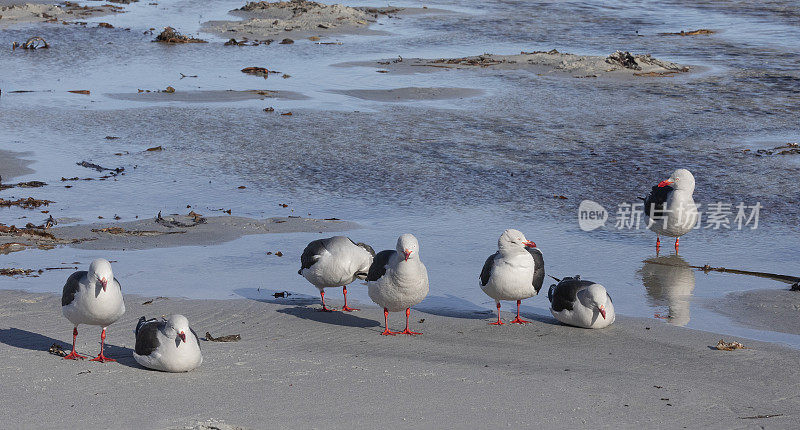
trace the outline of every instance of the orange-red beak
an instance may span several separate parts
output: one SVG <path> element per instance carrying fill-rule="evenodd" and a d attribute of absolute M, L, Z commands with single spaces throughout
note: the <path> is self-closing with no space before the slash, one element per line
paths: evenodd
<path fill-rule="evenodd" d="M 527 240 L 529 241 L 525 241 L 524 244 L 526 247 L 530 247 L 535 248 L 536 246 L 536 245 L 533 241 Z"/>
<path fill-rule="evenodd" d="M 606 311 L 604 307 L 605 306 L 600 306 L 599 309 L 600 314 L 602 315 L 603 319 L 606 319 Z"/>
<path fill-rule="evenodd" d="M 405 257 L 405 261 L 407 261 L 412 252 L 411 250 L 405 249 L 404 252 Z"/>
<path fill-rule="evenodd" d="M 102 278 L 101 280 L 102 288 L 103 286 L 103 291 L 105 292 L 107 288 L 108 280 L 106 278 Z"/>
<path fill-rule="evenodd" d="M 186 340 L 185 332 L 181 331 L 178 335 L 185 344 Z"/>
<path fill-rule="evenodd" d="M 673 181 L 665 180 L 663 181 L 661 181 L 658 185 L 659 188 L 664 187 L 670 185 L 674 183 Z"/>

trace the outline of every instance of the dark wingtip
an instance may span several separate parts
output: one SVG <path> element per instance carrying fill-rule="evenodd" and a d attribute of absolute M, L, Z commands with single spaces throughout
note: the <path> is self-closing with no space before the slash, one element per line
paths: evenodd
<path fill-rule="evenodd" d="M 302 275 L 302 269 L 301 269 L 297 271 L 298 275 Z"/>

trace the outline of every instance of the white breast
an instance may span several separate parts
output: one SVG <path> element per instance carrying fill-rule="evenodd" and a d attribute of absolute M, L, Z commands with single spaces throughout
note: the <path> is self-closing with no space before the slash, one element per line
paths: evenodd
<path fill-rule="evenodd" d="M 503 300 L 521 300 L 529 298 L 537 294 L 537 292 L 532 284 L 535 265 L 533 257 L 526 251 L 520 253 L 516 253 L 506 256 L 501 256 L 495 260 L 489 280 L 485 286 L 481 286 L 484 292 L 496 301 Z"/>
<path fill-rule="evenodd" d="M 368 283 L 368 293 L 373 302 L 392 312 L 399 312 L 418 304 L 426 297 L 429 291 L 429 282 L 426 268 L 421 261 L 414 260 L 409 262 L 401 261 L 394 264 L 390 263 L 385 275 L 377 280 Z"/>
<path fill-rule="evenodd" d="M 101 287 L 89 286 L 84 277 L 79 284 L 79 288 L 70 304 L 62 307 L 62 311 L 65 317 L 75 325 L 83 324 L 107 327 L 116 321 L 124 314 L 125 310 L 123 298 L 119 284 L 115 279 L 112 286 L 110 282 L 105 292 Z"/>

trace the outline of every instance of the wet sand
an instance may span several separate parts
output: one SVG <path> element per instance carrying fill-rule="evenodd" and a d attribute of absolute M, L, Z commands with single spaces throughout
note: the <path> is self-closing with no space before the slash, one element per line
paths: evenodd
<path fill-rule="evenodd" d="M 290 91 L 256 90 L 200 90 L 198 91 L 177 91 L 170 93 L 163 91 L 149 91 L 133 93 L 109 93 L 104 95 L 110 98 L 120 100 L 146 102 L 178 102 L 199 103 L 232 102 L 248 100 L 282 99 L 285 100 L 303 100 L 308 98 L 301 93 Z"/>
<path fill-rule="evenodd" d="M 800 402 L 795 394 L 800 375 L 785 370 L 795 368 L 800 352 L 771 344 L 744 341 L 750 349 L 729 352 L 714 350 L 720 335 L 668 326 L 647 320 L 621 317 L 609 329 L 593 331 L 562 326 L 551 318 L 539 317 L 530 326 L 489 326 L 490 315 L 470 313 L 444 315 L 413 311 L 412 328 L 425 334 L 414 338 L 380 336 L 382 312 L 371 307 L 352 314 L 320 313 L 317 299 L 274 299 L 271 291 L 241 290 L 249 299 L 218 301 L 159 299 L 143 306 L 151 297 L 126 296 L 127 314 L 109 329 L 107 353 L 120 363 L 69 362 L 46 352 L 54 342 L 66 347 L 71 341 L 71 326 L 61 314 L 59 296 L 0 290 L 0 353 L 4 358 L 4 387 L 15 395 L 6 397 L 0 420 L 27 428 L 49 428 L 55 416 L 63 426 L 130 428 L 172 428 L 212 420 L 246 428 L 263 428 L 277 425 L 293 428 L 450 427 L 494 428 L 498 426 L 564 428 L 634 427 L 671 428 L 711 426 L 715 428 L 790 427 L 797 419 Z M 235 343 L 202 342 L 204 365 L 188 374 L 167 374 L 139 368 L 131 356 L 134 343 L 133 328 L 138 317 L 178 313 L 184 313 L 200 336 L 240 334 L 243 340 Z M 79 327 L 78 351 L 96 356 L 98 328 Z M 401 328 L 401 314 L 390 315 L 390 326 Z M 338 306 L 340 297 L 331 290 L 330 302 Z M 748 418 L 761 415 L 779 415 L 764 419 Z"/>
<path fill-rule="evenodd" d="M 22 158 L 28 155 L 30 153 L 22 153 L 4 150 L 0 150 L 0 176 L 3 182 L 8 182 L 13 178 L 32 173 L 35 171 L 27 167 L 27 166 L 33 162 Z"/>
<path fill-rule="evenodd" d="M 112 222 L 88 224 L 51 228 L 46 230 L 55 239 L 31 234 L 13 235 L 5 233 L 0 236 L 0 246 L 7 243 L 19 243 L 11 249 L 17 251 L 29 247 L 45 247 L 59 245 L 68 245 L 75 248 L 98 250 L 136 250 L 185 246 L 212 245 L 232 241 L 245 235 L 275 233 L 310 232 L 330 232 L 350 230 L 359 227 L 355 223 L 338 220 L 328 220 L 294 217 L 277 217 L 261 220 L 232 216 L 193 217 L 184 215 L 165 215 L 161 219 L 153 218 L 127 222 Z"/>
<path fill-rule="evenodd" d="M 412 101 L 439 100 L 460 99 L 479 96 L 485 93 L 482 90 L 469 88 L 435 88 L 413 87 L 403 87 L 405 88 L 383 89 L 379 90 L 375 89 L 335 90 L 330 92 L 346 95 L 365 100 L 385 102 L 399 102 Z"/>
<path fill-rule="evenodd" d="M 605 57 L 599 56 L 578 55 L 560 52 L 554 49 L 550 51 L 521 52 L 515 55 L 505 55 L 487 54 L 457 58 L 424 59 L 420 58 L 397 58 L 363 62 L 348 62 L 336 64 L 339 66 L 358 66 L 375 67 L 393 73 L 403 74 L 429 72 L 444 69 L 475 69 L 526 70 L 539 74 L 563 74 L 581 78 L 612 77 L 638 78 L 657 77 L 671 77 L 691 70 L 688 66 L 660 60 L 646 55 L 618 51 Z"/>
<path fill-rule="evenodd" d="M 797 323 L 800 316 L 800 292 L 787 289 L 770 290 L 764 289 L 731 293 L 720 300 L 708 303 L 707 307 L 714 311 L 727 316 L 737 323 L 749 327 L 792 334 L 800 334 L 800 327 Z"/>
<path fill-rule="evenodd" d="M 74 24 L 83 19 L 116 13 L 122 11 L 122 7 L 109 4 L 80 6 L 76 3 L 63 2 L 29 1 L 1 0 L 0 5 L 0 28 L 9 27 L 13 25 L 40 22 Z"/>

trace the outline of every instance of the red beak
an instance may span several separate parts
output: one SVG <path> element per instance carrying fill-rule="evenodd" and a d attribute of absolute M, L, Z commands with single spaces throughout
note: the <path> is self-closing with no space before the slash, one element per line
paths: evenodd
<path fill-rule="evenodd" d="M 536 245 L 533 241 L 527 240 L 529 241 L 524 242 L 524 244 L 526 247 L 530 247 L 535 248 L 536 246 Z"/>
<path fill-rule="evenodd" d="M 603 319 L 606 319 L 606 311 L 602 305 L 599 309 L 600 314 L 602 315 Z"/>
<path fill-rule="evenodd" d="M 186 340 L 185 332 L 181 331 L 178 335 L 185 344 Z"/>
<path fill-rule="evenodd" d="M 663 180 L 665 181 L 661 181 L 658 185 L 659 188 L 667 186 L 673 184 L 674 182 L 667 180 Z"/>
<path fill-rule="evenodd" d="M 104 293 L 106 291 L 108 282 L 106 278 L 102 278 L 101 281 Z"/>
<path fill-rule="evenodd" d="M 405 261 L 407 261 L 412 252 L 413 251 L 410 251 L 406 249 L 405 251 L 404 249 Z"/>

